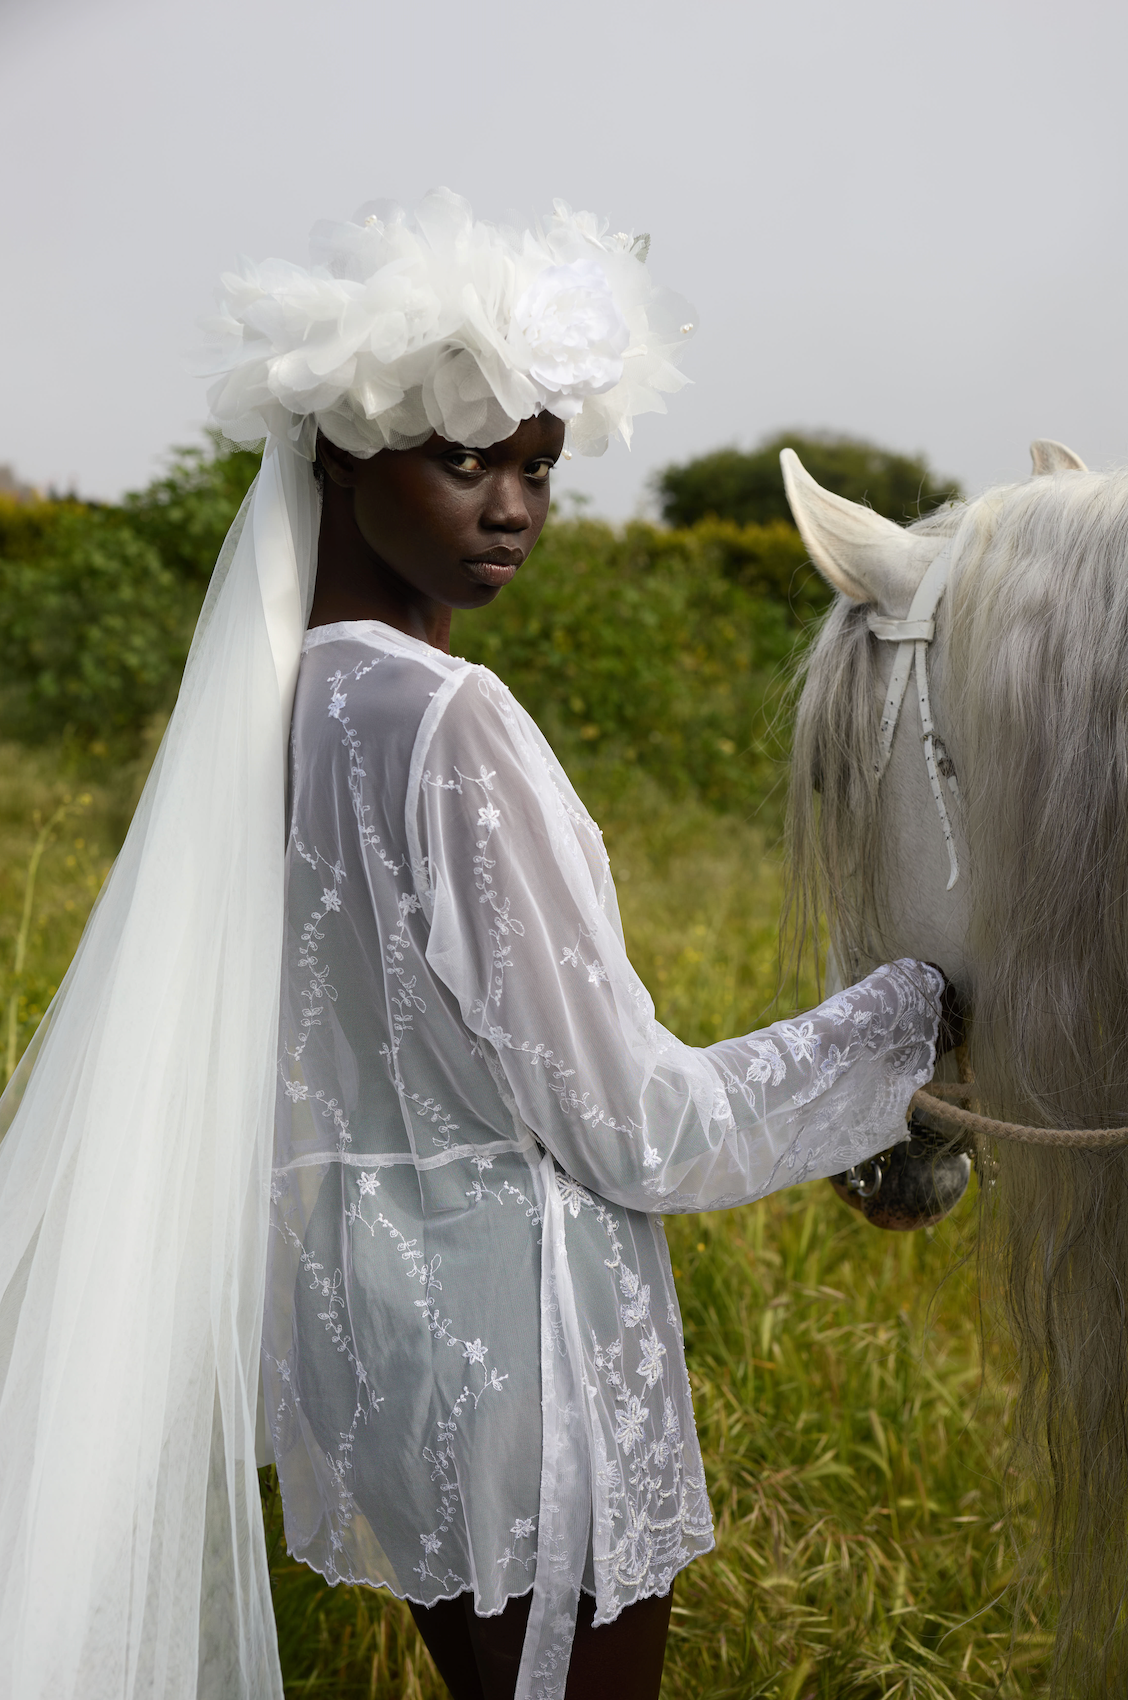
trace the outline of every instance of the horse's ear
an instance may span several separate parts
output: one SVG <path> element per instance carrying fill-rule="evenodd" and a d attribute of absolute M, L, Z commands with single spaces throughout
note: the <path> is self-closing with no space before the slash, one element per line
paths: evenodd
<path fill-rule="evenodd" d="M 865 507 L 826 491 L 811 477 L 791 448 L 784 448 L 780 457 L 787 497 L 797 525 L 815 567 L 832 587 L 854 601 L 873 604 L 892 617 L 903 617 L 926 566 L 947 540 L 934 534 L 913 533 Z"/>
<path fill-rule="evenodd" d="M 1031 443 L 1030 450 L 1034 476 L 1050 475 L 1066 471 L 1089 471 L 1085 464 L 1075 452 L 1059 442 L 1048 439 L 1038 439 Z"/>

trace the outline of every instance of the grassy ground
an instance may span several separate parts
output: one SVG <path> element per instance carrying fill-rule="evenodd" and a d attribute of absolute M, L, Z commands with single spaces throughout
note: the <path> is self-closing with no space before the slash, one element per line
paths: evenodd
<path fill-rule="evenodd" d="M 869 1228 L 818 1182 L 736 1213 L 670 1220 L 669 1228 L 718 1538 L 717 1553 L 693 1565 L 677 1587 L 663 1700 L 816 1699 L 1037 1694 L 1046 1637 L 1024 1623 L 1012 1647 L 1011 1557 L 1001 1522 L 1007 1380 L 1001 1363 L 981 1375 L 973 1274 L 965 1259 L 973 1202 L 933 1233 L 893 1236 Z M 687 805 L 673 811 L 644 783 L 595 803 L 605 826 L 633 958 L 655 995 L 660 1016 L 686 1040 L 699 1044 L 758 1024 L 775 994 L 779 872 L 752 825 Z M 74 774 L 59 754 L 0 745 L 0 994 L 5 1021 L 13 996 L 21 1049 L 63 972 L 138 789 L 139 768 Z M 276 1500 L 267 1482 L 266 1507 L 287 1695 L 342 1700 L 431 1700 L 444 1694 L 404 1607 L 370 1590 L 331 1590 L 285 1555 Z M 31 905 L 24 973 L 12 976 L 28 864 L 39 832 L 62 807 L 44 851 Z"/>
<path fill-rule="evenodd" d="M 12 1049 L 21 1054 L 58 985 L 78 941 L 89 910 L 120 842 L 133 800 L 135 776 L 114 769 L 92 780 L 90 768 L 76 774 L 56 750 L 30 752 L 13 743 L 0 745 L 0 1082 L 8 1077 Z M 29 865 L 34 871 L 33 887 L 28 891 Z"/>

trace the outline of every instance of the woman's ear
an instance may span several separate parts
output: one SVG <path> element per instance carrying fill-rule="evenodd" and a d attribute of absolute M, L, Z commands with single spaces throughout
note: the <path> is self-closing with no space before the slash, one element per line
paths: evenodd
<path fill-rule="evenodd" d="M 324 434 L 318 431 L 316 447 L 316 462 L 333 482 L 342 488 L 350 488 L 355 486 L 357 479 L 357 464 L 354 456 L 330 441 Z"/>

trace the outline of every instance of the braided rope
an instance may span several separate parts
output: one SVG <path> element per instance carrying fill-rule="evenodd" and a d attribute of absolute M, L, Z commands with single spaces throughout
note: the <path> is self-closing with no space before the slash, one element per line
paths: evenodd
<path fill-rule="evenodd" d="M 929 1083 L 914 1094 L 911 1104 L 913 1117 L 929 1131 L 948 1136 L 959 1134 L 977 1139 L 992 1138 L 1042 1145 L 1099 1150 L 1128 1145 L 1128 1127 L 1100 1129 L 1047 1129 L 1000 1121 L 976 1113 L 960 1104 L 959 1099 L 974 1099 L 975 1081 L 966 1081 L 958 1084 Z"/>

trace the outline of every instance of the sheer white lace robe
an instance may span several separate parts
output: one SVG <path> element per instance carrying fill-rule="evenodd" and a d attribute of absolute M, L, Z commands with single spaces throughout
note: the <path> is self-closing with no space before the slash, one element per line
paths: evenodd
<path fill-rule="evenodd" d="M 522 1692 L 558 1694 L 580 1585 L 596 1593 L 598 1623 L 638 1598 L 666 1591 L 678 1569 L 712 1545 L 711 1518 L 691 1407 L 674 1282 L 659 1213 L 737 1205 L 789 1184 L 838 1171 L 902 1137 L 909 1095 L 932 1074 L 939 977 L 914 963 L 887 966 L 799 1020 L 695 1051 L 664 1030 L 626 956 L 603 840 L 534 724 L 492 674 L 371 622 L 317 628 L 306 640 L 292 727 L 292 804 L 271 1267 L 264 1344 L 264 1383 L 291 1551 L 330 1578 L 378 1583 L 423 1605 L 468 1589 L 485 1615 L 536 1585 Z"/>

